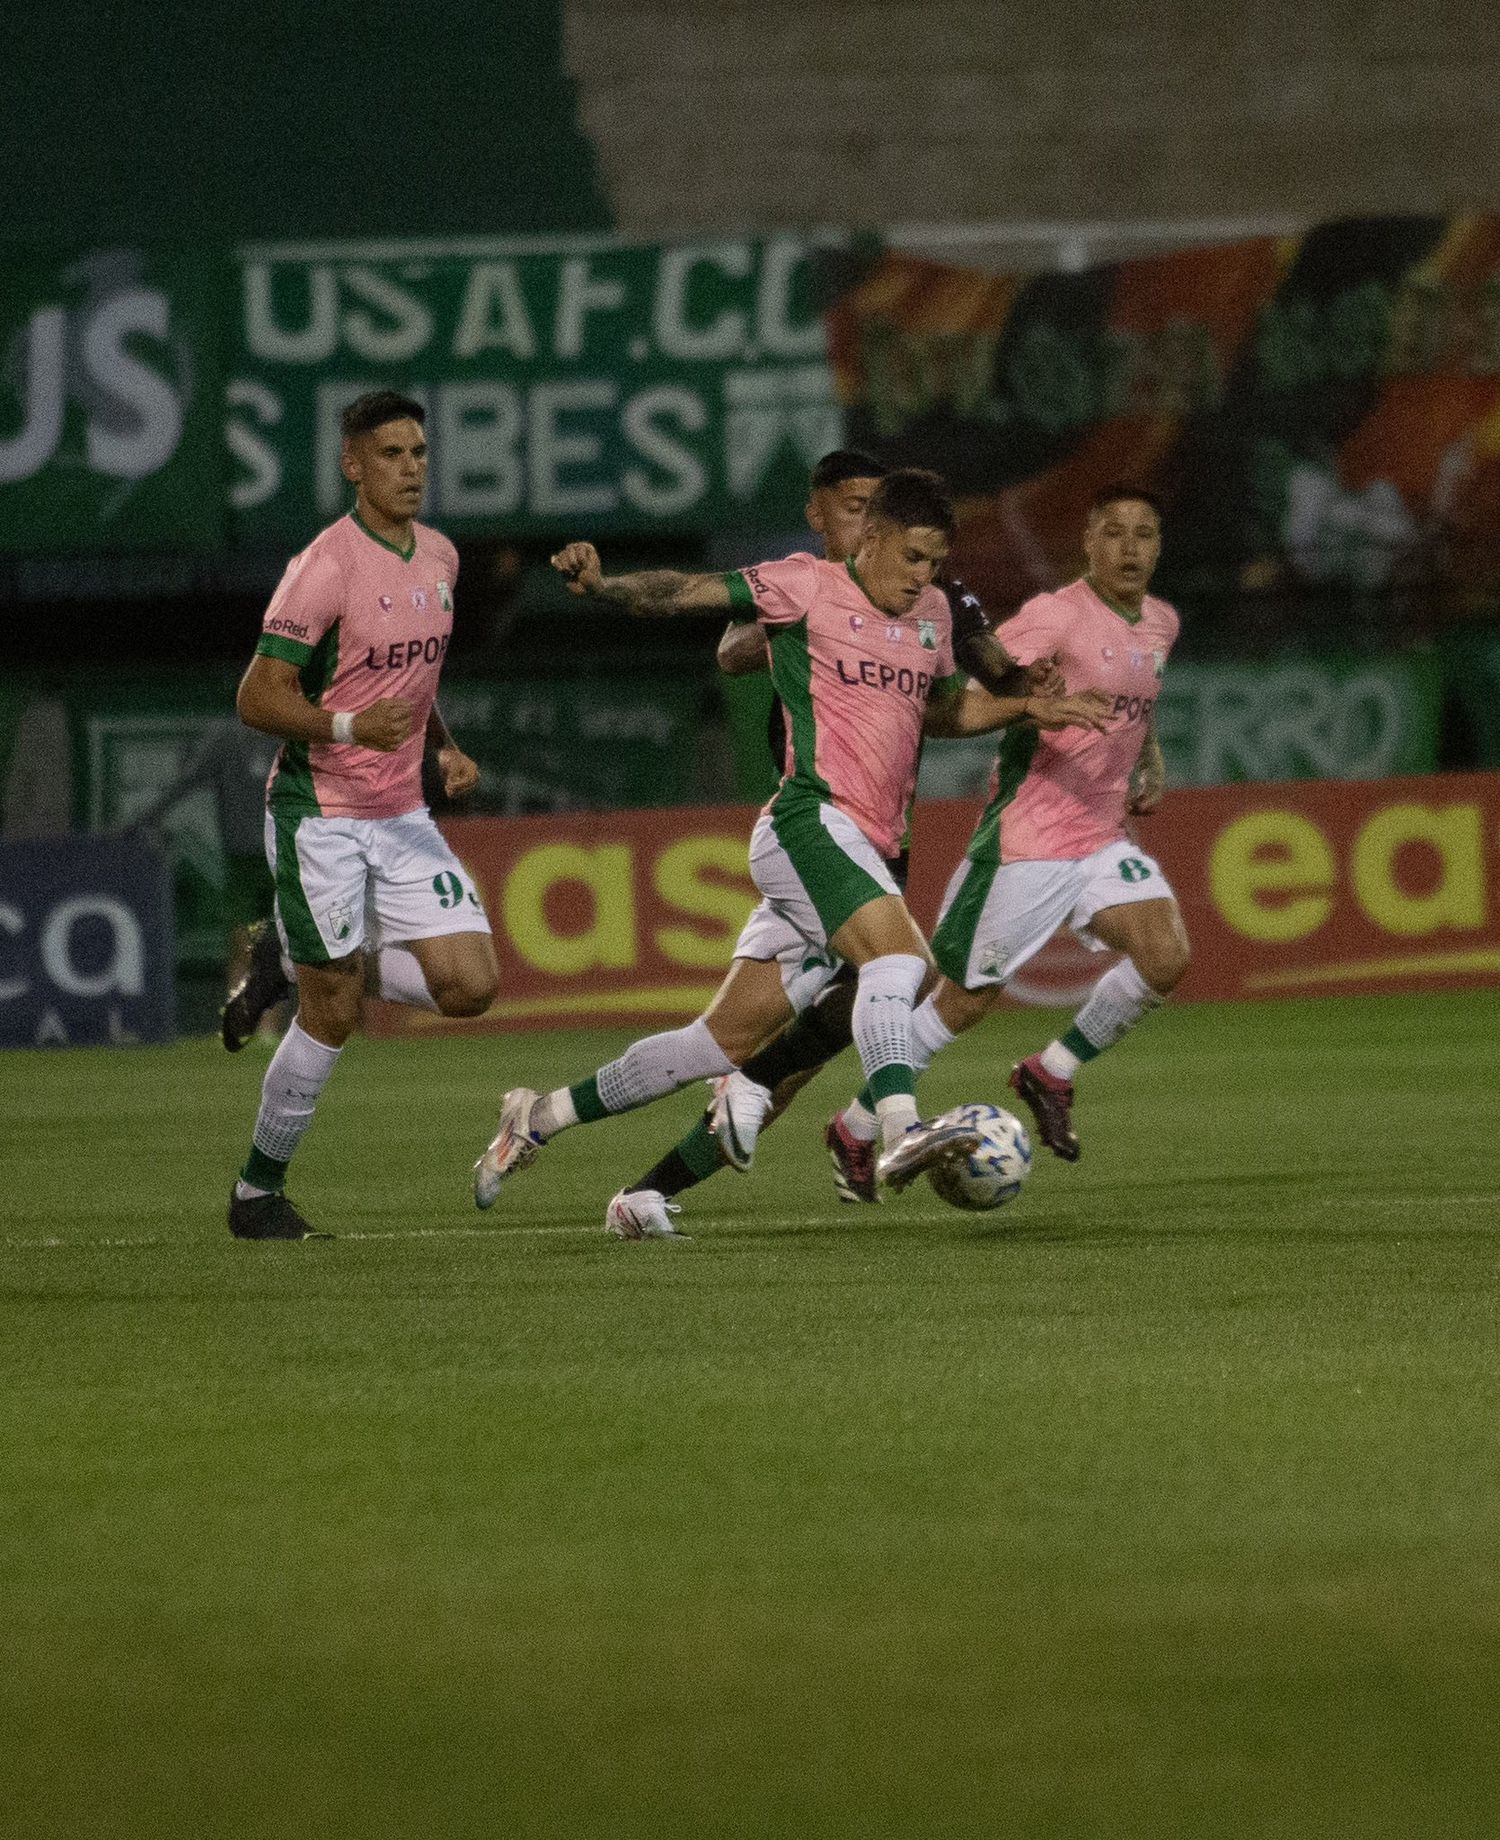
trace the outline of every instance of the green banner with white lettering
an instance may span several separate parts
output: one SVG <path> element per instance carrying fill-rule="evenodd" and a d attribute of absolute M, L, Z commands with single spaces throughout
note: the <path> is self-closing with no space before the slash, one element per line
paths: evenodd
<path fill-rule="evenodd" d="M 400 388 L 425 403 L 432 458 L 425 517 L 452 535 L 590 535 L 658 527 L 733 529 L 797 524 L 810 465 L 841 437 L 819 303 L 820 242 L 791 238 L 655 247 L 578 237 L 544 242 L 270 247 L 242 254 L 228 418 L 231 528 L 236 541 L 294 548 L 346 508 L 349 491 L 339 472 L 339 413 L 356 395 L 377 386 Z"/>
<path fill-rule="evenodd" d="M 224 372 L 222 357 L 229 329 L 230 273 L 221 255 L 158 247 L 55 251 L 10 250 L 0 273 L 0 550 L 23 553 L 140 549 L 191 551 L 219 547 L 225 531 Z"/>

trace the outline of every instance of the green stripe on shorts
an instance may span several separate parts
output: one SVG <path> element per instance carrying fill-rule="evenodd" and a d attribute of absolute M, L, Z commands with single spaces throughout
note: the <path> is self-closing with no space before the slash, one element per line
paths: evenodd
<path fill-rule="evenodd" d="M 966 862 L 964 880 L 932 937 L 931 945 L 935 962 L 946 977 L 961 988 L 967 988 L 976 931 L 982 917 L 999 865 L 992 855 L 988 860 L 971 859 Z"/>
<path fill-rule="evenodd" d="M 828 940 L 863 906 L 891 892 L 843 852 L 819 819 L 825 804 L 792 781 L 777 795 L 770 808 L 773 831 L 812 902 Z"/>
<path fill-rule="evenodd" d="M 290 956 L 294 963 L 320 965 L 332 962 L 315 921 L 301 881 L 300 864 L 296 848 L 296 834 L 303 814 L 275 811 L 273 815 L 276 846 L 275 878 L 277 911 L 286 934 Z"/>

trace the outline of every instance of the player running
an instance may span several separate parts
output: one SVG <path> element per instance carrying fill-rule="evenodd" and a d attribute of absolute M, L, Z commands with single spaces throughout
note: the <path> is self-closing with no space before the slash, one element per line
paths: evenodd
<path fill-rule="evenodd" d="M 249 1157 L 231 1194 L 227 1219 L 235 1237 L 302 1240 L 312 1229 L 284 1193 L 285 1172 L 345 1041 L 359 1024 L 365 991 L 451 1016 L 479 1016 L 494 998 L 499 978 L 488 921 L 469 877 L 440 834 L 422 800 L 423 747 L 434 754 L 448 797 L 462 796 L 478 782 L 478 767 L 454 743 L 435 705 L 437 686 L 451 631 L 457 552 L 443 535 L 416 522 L 428 466 L 422 407 L 408 398 L 385 390 L 361 397 L 343 413 L 342 470 L 357 490 L 355 507 L 291 561 L 267 611 L 259 644 L 238 690 L 237 709 L 245 725 L 283 739 L 267 788 L 266 851 L 276 884 L 276 928 L 297 972 L 298 1012 L 267 1068 Z"/>
<path fill-rule="evenodd" d="M 688 1027 L 645 1038 L 591 1077 L 543 1096 L 521 1087 L 504 1095 L 499 1130 L 474 1168 L 475 1204 L 490 1207 L 509 1174 L 533 1161 L 540 1146 L 563 1129 L 646 1104 L 694 1080 L 730 1073 L 793 1014 L 772 934 L 815 955 L 844 958 L 860 967 L 852 1030 L 873 1098 L 882 1146 L 876 1178 L 899 1189 L 940 1156 L 966 1146 L 967 1127 L 926 1125 L 918 1119 L 910 1059 L 910 1015 L 932 961 L 890 871 L 898 853 L 923 733 L 984 733 L 1014 718 L 1020 706 L 965 682 L 952 661 L 949 603 L 933 582 L 955 530 L 951 500 L 935 474 L 901 470 L 882 478 L 871 499 L 857 556 L 843 565 L 801 554 L 725 575 L 689 576 L 663 570 L 606 579 L 592 544 L 571 543 L 553 559 L 577 591 L 608 600 L 634 614 L 660 616 L 722 610 L 762 622 L 769 636 L 774 687 L 788 710 L 792 735 L 789 770 L 751 835 L 750 872 L 765 899 L 746 925 L 762 931 L 761 952 L 740 952 L 733 1009 L 718 1002 Z M 673 1231 L 664 1206 L 659 1218 L 616 1220 L 606 1222 L 623 1237 L 664 1236 Z"/>
<path fill-rule="evenodd" d="M 665 1204 L 726 1167 L 748 1174 L 760 1132 L 776 1121 L 815 1073 L 852 1043 L 857 971 L 849 964 L 826 965 L 798 939 L 782 970 L 788 997 L 798 1011 L 793 1021 L 733 1072 L 716 1080 L 710 1107 L 683 1138 L 635 1183 L 627 1184 L 609 1205 L 613 1219 L 660 1219 Z M 1057 668 L 1049 659 L 1025 668 L 1014 663 L 995 639 L 980 599 L 957 580 L 945 576 L 940 584 L 949 601 L 955 661 L 965 672 L 998 697 L 1019 697 L 1018 715 L 1048 727 L 1069 721 L 1101 728 L 1105 703 L 1090 696 L 1067 697 Z M 731 626 L 719 648 L 720 667 L 734 674 L 765 667 L 769 663 L 763 631 L 757 626 Z M 862 1146 L 867 1184 L 874 1192 L 875 1145 Z M 904 850 L 891 869 L 904 895 L 908 859 Z M 755 929 L 747 928 L 736 951 L 750 953 L 755 950 Z M 830 1139 L 838 1124 L 836 1119 L 827 1127 Z"/>
<path fill-rule="evenodd" d="M 1073 729 L 1045 735 L 1015 727 L 1002 738 L 990 798 L 945 895 L 932 948 L 943 977 L 911 1019 L 912 1062 L 919 1073 L 943 1047 L 989 1012 L 1006 982 L 1037 953 L 1061 924 L 1069 924 L 1096 950 L 1114 949 L 1126 955 L 1100 979 L 1065 1034 L 1014 1067 L 1009 1084 L 1032 1110 L 1041 1140 L 1063 1160 L 1077 1161 L 1081 1149 L 1071 1121 L 1074 1076 L 1080 1066 L 1113 1045 L 1171 993 L 1187 969 L 1190 948 L 1178 905 L 1159 865 L 1129 837 L 1125 818 L 1158 808 L 1165 773 L 1151 713 L 1180 622 L 1173 607 L 1146 592 L 1161 551 L 1161 507 L 1153 493 L 1122 483 L 1100 492 L 1089 510 L 1084 536 L 1088 573 L 1061 591 L 1035 596 L 996 630 L 1001 643 L 1018 661 L 1056 655 L 1068 681 L 1098 683 L 1111 697 L 1110 718 L 1101 734 Z M 873 1182 L 859 1179 L 877 1134 L 866 1092 L 835 1121 L 835 1163 L 842 1185 L 854 1184 L 861 1200 L 876 1200 Z"/>

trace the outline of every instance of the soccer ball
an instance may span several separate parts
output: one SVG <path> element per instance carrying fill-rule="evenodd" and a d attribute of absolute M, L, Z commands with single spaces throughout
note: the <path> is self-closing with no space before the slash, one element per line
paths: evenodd
<path fill-rule="evenodd" d="M 1031 1144 L 1025 1128 L 1012 1114 L 990 1103 L 965 1104 L 945 1114 L 939 1122 L 962 1123 L 979 1129 L 983 1135 L 977 1147 L 965 1155 L 956 1155 L 933 1166 L 928 1175 L 931 1186 L 941 1199 L 953 1207 L 974 1211 L 992 1210 L 1017 1198 L 1031 1167 Z"/>

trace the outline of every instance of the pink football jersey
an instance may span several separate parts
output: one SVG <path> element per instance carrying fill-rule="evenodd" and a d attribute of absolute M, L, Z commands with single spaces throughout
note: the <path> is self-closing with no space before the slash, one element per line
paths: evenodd
<path fill-rule="evenodd" d="M 787 712 L 788 744 L 784 778 L 775 800 L 802 790 L 845 811 L 886 858 L 898 855 L 914 788 L 928 698 L 956 690 L 964 680 L 954 669 L 949 602 L 940 588 L 927 588 L 902 617 L 883 612 L 869 599 L 851 566 L 799 553 L 726 576 L 736 611 L 759 619 L 769 634 L 773 685 Z"/>
<path fill-rule="evenodd" d="M 1102 690 L 1113 699 L 1107 729 L 1102 733 L 1076 727 L 1044 732 L 1017 726 L 1004 733 L 982 828 L 998 822 L 998 860 L 1076 860 L 1124 837 L 1130 775 L 1138 760 L 1167 661 L 1179 630 L 1179 616 L 1169 604 L 1148 594 L 1135 617 L 1103 600 L 1085 578 L 1059 591 L 1035 596 L 997 629 L 996 636 L 1012 658 L 1025 665 L 1056 654 L 1069 691 Z"/>
<path fill-rule="evenodd" d="M 326 529 L 289 564 L 266 613 L 257 652 L 297 665 L 307 699 L 328 710 L 356 713 L 385 698 L 402 697 L 412 705 L 412 730 L 400 748 L 388 754 L 355 744 L 284 741 L 267 785 L 271 809 L 290 813 L 367 818 L 397 816 L 420 807 L 424 733 L 451 634 L 457 555 L 452 542 L 435 530 L 415 523 L 412 550 L 404 554 L 372 533 L 353 512 Z"/>

